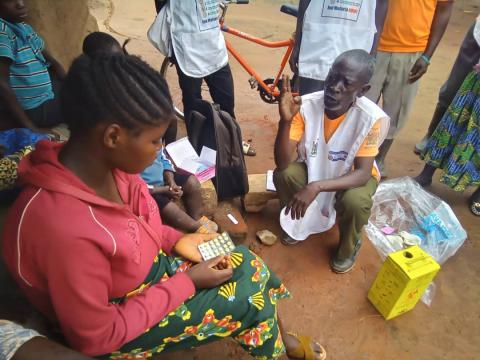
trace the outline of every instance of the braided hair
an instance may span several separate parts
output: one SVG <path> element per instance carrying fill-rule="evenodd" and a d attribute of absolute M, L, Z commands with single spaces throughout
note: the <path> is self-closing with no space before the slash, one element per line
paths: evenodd
<path fill-rule="evenodd" d="M 60 96 L 63 116 L 73 134 L 78 131 L 87 131 L 95 127 L 98 123 L 106 120 L 115 122 L 128 129 L 133 129 L 140 125 L 147 125 L 156 126 L 169 121 L 175 116 L 171 98 L 167 84 L 160 74 L 138 57 L 129 55 L 117 54 L 102 54 L 92 58 L 82 55 L 73 62 L 62 88 Z"/>

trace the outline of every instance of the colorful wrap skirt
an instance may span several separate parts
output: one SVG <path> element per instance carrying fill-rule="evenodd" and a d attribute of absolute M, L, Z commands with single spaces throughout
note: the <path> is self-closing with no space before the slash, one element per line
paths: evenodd
<path fill-rule="evenodd" d="M 291 296 L 288 291 L 275 274 L 271 272 L 262 259 L 243 246 L 238 246 L 231 255 L 234 276 L 227 282 L 218 287 L 199 291 L 193 296 L 142 335 L 125 345 L 117 351 L 100 357 L 104 359 L 143 359 L 165 352 L 191 348 L 230 336 L 256 359 L 276 359 L 284 353 L 285 349 L 278 326 L 277 313 L 277 301 Z M 138 288 L 121 299 L 111 300 L 115 303 L 120 303 L 137 294 L 152 285 L 167 280 L 177 272 L 183 272 L 192 264 L 177 257 L 170 257 L 160 251 L 148 276 Z"/>
<path fill-rule="evenodd" d="M 430 138 L 421 158 L 429 165 L 443 170 L 440 181 L 456 191 L 463 191 L 469 186 L 480 186 L 480 75 L 472 71 L 466 78 L 436 129 Z"/>

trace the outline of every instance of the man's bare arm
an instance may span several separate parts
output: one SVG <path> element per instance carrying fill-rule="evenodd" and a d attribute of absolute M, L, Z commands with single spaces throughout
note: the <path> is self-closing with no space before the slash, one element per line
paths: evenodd
<path fill-rule="evenodd" d="M 370 53 L 375 56 L 377 52 L 378 45 L 383 29 L 388 9 L 388 0 L 376 0 L 375 23 L 377 32 L 374 37 L 374 41 Z"/>

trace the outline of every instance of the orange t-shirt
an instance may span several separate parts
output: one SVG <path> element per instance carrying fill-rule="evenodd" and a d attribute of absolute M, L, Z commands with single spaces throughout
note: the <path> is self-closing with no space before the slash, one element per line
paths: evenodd
<path fill-rule="evenodd" d="M 390 0 L 388 6 L 388 10 L 380 40 L 378 50 L 388 52 L 419 52 L 424 51 L 427 45 L 430 33 L 430 30 L 436 7 L 438 2 L 444 2 L 452 0 Z"/>
<path fill-rule="evenodd" d="M 378 153 L 380 138 L 381 123 L 380 120 L 375 123 L 357 152 L 356 157 L 375 157 Z M 297 113 L 292 121 L 290 132 L 290 140 L 297 142 L 301 140 L 305 130 L 304 120 L 301 114 Z M 324 130 L 325 142 L 328 142 L 340 125 L 345 120 L 347 113 L 333 120 L 324 115 Z M 379 180 L 380 178 L 377 170 L 374 166 L 372 169 L 372 176 Z"/>

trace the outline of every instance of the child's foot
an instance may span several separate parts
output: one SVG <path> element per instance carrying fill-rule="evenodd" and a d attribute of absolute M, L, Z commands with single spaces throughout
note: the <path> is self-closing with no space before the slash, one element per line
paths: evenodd
<path fill-rule="evenodd" d="M 318 342 L 314 341 L 308 336 L 300 336 L 296 334 L 292 333 L 288 333 L 283 339 L 286 348 L 287 356 L 291 359 L 319 360 L 326 360 L 326 351 Z"/>
<path fill-rule="evenodd" d="M 254 156 L 256 155 L 256 151 L 253 147 L 251 143 L 253 141 L 250 139 L 246 142 L 247 141 L 242 141 L 243 153 L 248 156 Z"/>
<path fill-rule="evenodd" d="M 206 216 L 202 216 L 197 222 L 198 226 L 196 231 L 194 232 L 205 234 L 214 234 L 218 232 L 218 225 L 214 222 L 208 219 Z"/>
<path fill-rule="evenodd" d="M 213 221 L 209 219 L 205 216 L 202 216 L 198 221 L 199 223 L 212 233 L 214 233 L 218 232 L 218 225 Z"/>

